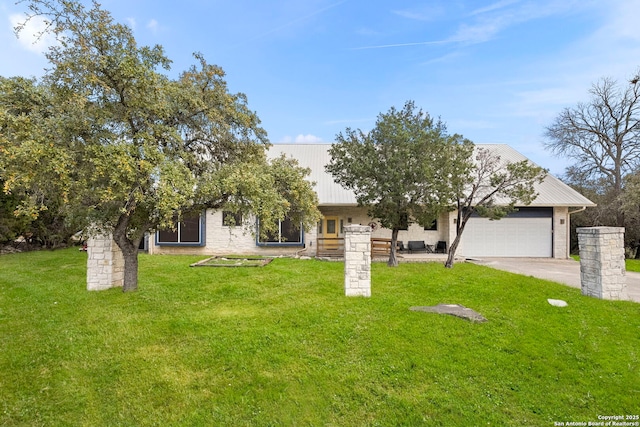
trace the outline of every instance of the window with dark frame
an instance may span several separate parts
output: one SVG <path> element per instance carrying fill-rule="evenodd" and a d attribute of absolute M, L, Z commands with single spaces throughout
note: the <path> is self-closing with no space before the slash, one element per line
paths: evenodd
<path fill-rule="evenodd" d="M 203 230 L 202 218 L 201 214 L 196 216 L 187 216 L 183 217 L 182 221 L 176 221 L 173 228 L 159 230 L 156 234 L 156 245 L 181 245 L 202 246 L 204 242 L 202 230 Z"/>
<path fill-rule="evenodd" d="M 286 217 L 284 220 L 278 221 L 278 231 L 274 233 L 268 233 L 266 239 L 260 237 L 257 243 L 260 245 L 303 245 L 303 233 L 301 224 L 296 224 Z M 258 235 L 260 235 L 260 230 L 258 230 Z M 258 226 L 259 228 L 259 221 Z"/>
<path fill-rule="evenodd" d="M 424 230 L 427 231 L 437 231 L 437 220 L 435 220 L 429 225 L 424 227 Z"/>

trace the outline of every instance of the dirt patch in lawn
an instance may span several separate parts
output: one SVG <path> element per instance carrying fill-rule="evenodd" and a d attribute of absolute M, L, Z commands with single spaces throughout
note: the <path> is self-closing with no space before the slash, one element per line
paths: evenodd
<path fill-rule="evenodd" d="M 272 261 L 272 258 L 257 257 L 227 256 L 214 256 L 190 265 L 192 267 L 261 267 L 266 265 Z"/>

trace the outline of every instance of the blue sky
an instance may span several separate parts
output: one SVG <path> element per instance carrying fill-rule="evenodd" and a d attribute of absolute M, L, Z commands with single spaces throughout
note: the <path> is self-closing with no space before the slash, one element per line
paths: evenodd
<path fill-rule="evenodd" d="M 333 142 L 335 135 L 349 127 L 368 131 L 374 126 L 377 115 L 394 106 L 400 108 L 409 98 L 433 116 L 441 117 L 451 133 L 459 133 L 477 143 L 507 143 L 556 175 L 561 175 L 569 161 L 553 157 L 542 148 L 545 128 L 562 109 L 589 99 L 589 87 L 602 77 L 611 77 L 625 84 L 640 66 L 640 0 L 400 0 L 396 1 L 358 0 L 183 0 L 179 1 L 103 0 L 102 5 L 119 21 L 131 25 L 140 45 L 162 44 L 173 61 L 173 76 L 195 63 L 192 52 L 202 52 L 208 61 L 225 69 L 230 90 L 247 94 L 250 108 L 257 112 L 272 142 Z M 41 45 L 34 44 L 26 32 L 17 40 L 11 29 L 20 19 L 26 5 L 0 0 L 0 76 L 40 76 L 46 66 Z"/>

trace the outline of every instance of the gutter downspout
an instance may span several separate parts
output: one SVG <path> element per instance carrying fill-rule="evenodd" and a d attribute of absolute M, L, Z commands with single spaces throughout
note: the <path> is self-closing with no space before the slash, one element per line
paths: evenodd
<path fill-rule="evenodd" d="M 577 213 L 582 212 L 586 210 L 587 206 L 583 206 L 583 207 L 574 211 L 568 211 L 567 217 L 568 221 L 567 227 L 569 228 L 569 233 L 567 233 L 567 238 L 566 236 L 567 242 L 566 241 L 567 253 L 567 258 L 570 258 L 571 237 L 570 233 L 571 215 Z"/>
<path fill-rule="evenodd" d="M 586 210 L 586 208 L 588 207 L 584 206 L 583 207 L 577 210 L 572 212 L 570 210 L 568 213 L 569 216 L 573 214 L 581 212 Z"/>

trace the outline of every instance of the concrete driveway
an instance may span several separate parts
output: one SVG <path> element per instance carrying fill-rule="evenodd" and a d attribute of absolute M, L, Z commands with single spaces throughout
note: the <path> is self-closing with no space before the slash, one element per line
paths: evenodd
<path fill-rule="evenodd" d="M 567 260 L 543 258 L 481 258 L 483 259 L 466 260 L 468 261 L 498 269 L 524 275 L 548 280 L 568 285 L 579 289 L 581 288 L 580 277 L 580 263 L 572 259 Z M 640 303 L 640 273 L 632 272 L 626 272 L 627 292 L 630 300 Z"/>

